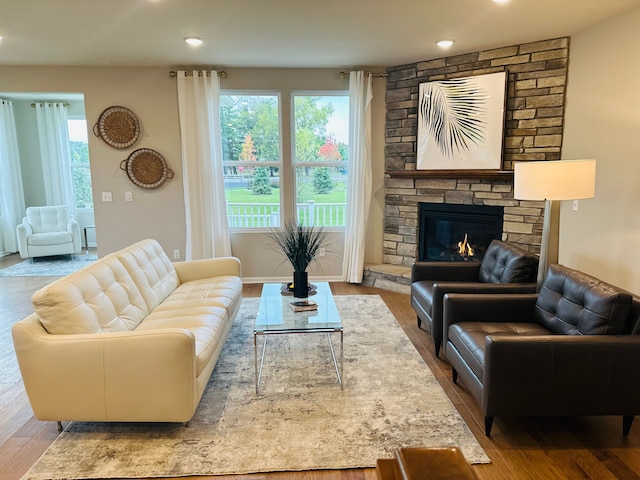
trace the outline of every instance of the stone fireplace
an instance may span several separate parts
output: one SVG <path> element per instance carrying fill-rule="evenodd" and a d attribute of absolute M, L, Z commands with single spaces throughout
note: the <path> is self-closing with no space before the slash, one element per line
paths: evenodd
<path fill-rule="evenodd" d="M 387 68 L 385 163 L 385 192 L 383 264 L 365 266 L 364 284 L 407 292 L 410 284 L 411 266 L 419 257 L 419 203 L 503 207 L 503 226 L 501 239 L 537 253 L 540 248 L 544 202 L 521 201 L 513 199 L 513 162 L 559 160 L 562 146 L 569 40 L 564 37 Z M 508 75 L 502 167 L 501 171 L 416 171 L 417 102 L 420 82 L 491 73 L 506 70 Z"/>

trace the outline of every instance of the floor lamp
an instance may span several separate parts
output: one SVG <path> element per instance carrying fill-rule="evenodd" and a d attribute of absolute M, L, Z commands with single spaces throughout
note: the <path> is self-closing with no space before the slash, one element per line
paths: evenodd
<path fill-rule="evenodd" d="M 559 202 L 563 200 L 572 200 L 592 198 L 595 192 L 595 180 L 596 160 L 561 160 L 559 161 L 542 161 L 520 162 L 514 163 L 514 199 L 525 200 L 545 201 L 544 219 L 537 282 L 537 289 L 540 290 L 549 264 L 558 263 L 559 223 Z"/>

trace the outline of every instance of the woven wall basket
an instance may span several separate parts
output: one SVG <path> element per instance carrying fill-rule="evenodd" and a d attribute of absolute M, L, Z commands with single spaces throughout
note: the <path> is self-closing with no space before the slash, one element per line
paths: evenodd
<path fill-rule="evenodd" d="M 131 146 L 138 140 L 140 133 L 140 126 L 137 116 L 130 110 L 121 106 L 112 106 L 103 111 L 93 129 L 94 134 L 106 143 L 116 149 L 125 149 Z"/>
<path fill-rule="evenodd" d="M 127 173 L 128 178 L 135 184 L 143 188 L 150 189 L 158 188 L 166 180 L 174 177 L 174 172 L 168 168 L 167 164 L 163 156 L 154 150 L 146 148 L 136 150 L 129 155 L 129 157 L 121 162 L 120 168 Z"/>

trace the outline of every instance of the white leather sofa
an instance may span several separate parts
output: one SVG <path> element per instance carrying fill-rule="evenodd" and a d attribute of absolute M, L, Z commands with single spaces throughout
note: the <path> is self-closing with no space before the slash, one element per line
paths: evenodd
<path fill-rule="evenodd" d="M 24 218 L 21 224 L 17 226 L 17 233 L 20 257 L 28 258 L 57 255 L 76 254 L 80 253 L 82 247 L 79 224 L 69 212 L 67 206 L 45 206 L 41 207 L 28 207 Z"/>
<path fill-rule="evenodd" d="M 231 257 L 172 263 L 156 240 L 143 240 L 56 281 L 36 292 L 31 299 L 36 312 L 12 326 L 12 334 L 20 369 L 31 406 L 37 419 L 57 421 L 188 422 L 194 414 L 240 306 L 242 293 L 241 266 L 238 259 Z"/>

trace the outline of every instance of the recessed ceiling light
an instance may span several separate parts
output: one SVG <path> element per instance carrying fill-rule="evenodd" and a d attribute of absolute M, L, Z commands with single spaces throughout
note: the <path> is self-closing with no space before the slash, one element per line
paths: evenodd
<path fill-rule="evenodd" d="M 436 42 L 436 45 L 440 47 L 441 48 L 449 48 L 454 44 L 454 40 L 441 40 Z"/>
<path fill-rule="evenodd" d="M 200 46 L 204 41 L 204 39 L 199 37 L 184 37 L 184 41 L 188 44 L 192 46 Z"/>
<path fill-rule="evenodd" d="M 509 3 L 508 2 L 511 0 L 492 0 L 496 3 L 503 4 Z"/>

